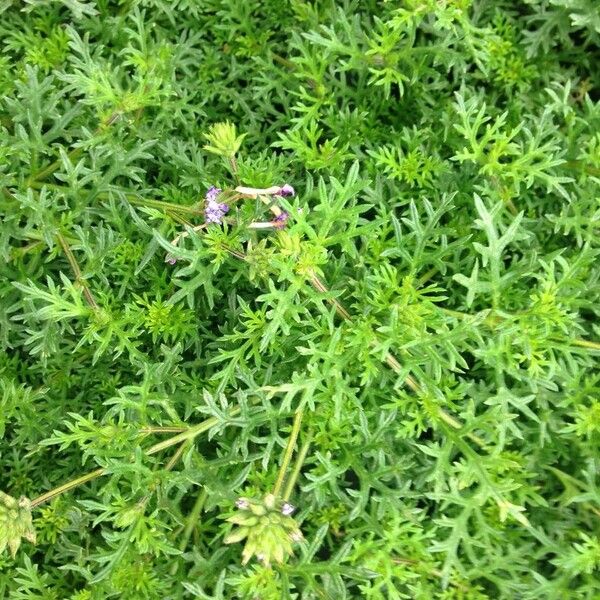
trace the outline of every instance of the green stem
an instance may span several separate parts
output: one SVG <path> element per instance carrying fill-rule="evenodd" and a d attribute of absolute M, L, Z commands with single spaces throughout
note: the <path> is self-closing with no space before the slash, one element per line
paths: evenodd
<path fill-rule="evenodd" d="M 179 546 L 179 549 L 182 553 L 186 548 L 190 538 L 199 519 L 205 502 L 208 496 L 207 488 L 203 488 L 201 492 L 198 496 L 191 511 L 186 520 L 186 523 Z M 170 573 L 173 577 L 177 572 L 179 566 L 178 562 L 174 561 Z"/>
<path fill-rule="evenodd" d="M 416 287 L 419 288 L 423 286 L 428 281 L 438 272 L 438 268 L 437 267 L 433 267 L 430 269 L 419 278 L 416 283 Z"/>
<path fill-rule="evenodd" d="M 105 468 L 100 468 L 85 475 L 61 485 L 39 496 L 31 501 L 31 507 L 34 508 L 50 500 L 55 497 L 105 474 L 106 470 Z"/>
<path fill-rule="evenodd" d="M 80 267 L 68 243 L 60 232 L 57 235 L 57 239 L 72 269 L 76 281 L 82 288 L 85 299 L 94 311 L 98 311 L 100 308 L 83 277 Z"/>
<path fill-rule="evenodd" d="M 289 60 L 271 51 L 271 55 L 274 61 L 291 70 L 296 70 L 297 68 L 295 64 Z"/>
<path fill-rule="evenodd" d="M 582 339 L 576 339 L 572 341 L 572 343 L 577 346 L 587 348 L 594 350 L 600 350 L 600 343 Z"/>
<path fill-rule="evenodd" d="M 293 71 L 297 71 L 298 66 L 289 60 L 271 51 L 272 60 Z M 316 89 L 319 84 L 316 80 L 308 75 L 304 74 L 303 78 L 306 82 L 309 88 Z"/>
<path fill-rule="evenodd" d="M 221 421 L 216 417 L 212 417 L 168 439 L 151 446 L 145 453 L 148 456 L 155 454 L 165 449 L 183 442 L 193 439 L 200 434 L 208 430 L 219 423 Z M 101 476 L 108 471 L 104 468 L 100 468 L 85 475 L 70 481 L 55 488 L 39 496 L 31 501 L 32 508 L 44 503 L 61 494 Z M 228 416 L 234 416 L 240 412 L 240 408 L 236 407 L 230 411 Z M 180 456 L 176 453 L 177 458 Z"/>
<path fill-rule="evenodd" d="M 411 559 L 398 557 L 391 560 L 396 564 L 404 564 L 413 566 L 422 569 L 424 572 L 429 573 L 443 580 L 444 576 L 442 571 L 434 568 L 424 562 Z M 466 592 L 468 592 L 471 588 L 459 582 L 450 580 L 448 583 Z"/>
<path fill-rule="evenodd" d="M 401 373 L 402 367 L 398 361 L 391 353 L 387 353 L 385 357 L 385 361 L 392 370 L 397 373 Z M 422 389 L 418 382 L 409 374 L 405 378 L 405 383 L 412 391 L 416 393 L 421 393 Z M 373 342 L 372 345 L 373 345 L 377 342 Z"/>
<path fill-rule="evenodd" d="M 169 433 L 180 433 L 188 430 L 188 427 L 182 427 L 167 426 L 163 427 L 144 427 L 140 429 L 140 433 L 146 434 Z"/>
<path fill-rule="evenodd" d="M 155 454 L 163 450 L 186 440 L 189 440 L 194 438 L 218 424 L 221 420 L 216 417 L 212 417 L 195 426 L 190 427 L 189 429 L 162 442 L 155 444 L 149 448 L 145 453 L 149 456 Z M 228 417 L 234 416 L 240 412 L 240 408 L 237 407 L 229 411 Z"/>
<path fill-rule="evenodd" d="M 583 171 L 587 174 L 594 176 L 600 176 L 600 168 L 597 168 L 591 165 L 587 165 L 581 161 L 575 160 L 564 162 L 563 166 L 569 169 L 575 170 L 579 170 Z"/>
<path fill-rule="evenodd" d="M 185 450 L 191 442 L 188 440 L 182 442 L 174 454 L 165 466 L 164 470 L 168 471 L 172 470 Z"/>
<path fill-rule="evenodd" d="M 443 409 L 439 407 L 438 414 L 442 420 L 456 429 L 461 429 L 463 426 L 461 422 Z M 328 301 L 335 309 L 338 314 L 345 320 L 351 322 L 352 318 L 346 309 L 334 298 L 329 298 Z M 330 292 L 326 285 L 319 279 L 315 273 L 309 273 L 309 279 L 312 286 L 318 291 L 324 293 Z M 423 388 L 411 374 L 405 376 L 404 382 L 414 393 L 419 394 L 423 392 Z M 389 352 L 385 355 L 385 361 L 395 373 L 401 373 L 402 367 L 398 360 Z M 473 441 L 481 447 L 485 447 L 485 442 L 478 436 L 472 433 L 466 435 Z M 377 343 L 373 340 L 372 345 Z"/>
<path fill-rule="evenodd" d="M 517 208 L 513 202 L 512 199 L 508 198 L 509 199 L 505 200 L 505 205 L 506 205 L 513 216 L 518 216 L 519 212 Z"/>
<path fill-rule="evenodd" d="M 496 326 L 502 321 L 511 318 L 517 318 L 521 315 L 516 314 L 512 314 L 505 316 L 495 313 L 490 310 L 488 315 L 482 320 L 482 323 L 493 329 Z M 600 343 L 583 339 L 575 338 L 567 341 L 569 345 L 595 350 L 600 350 Z M 440 307 L 439 308 L 443 313 L 461 320 L 464 320 L 470 318 L 475 318 L 479 315 L 475 315 L 463 312 Z"/>
<path fill-rule="evenodd" d="M 179 547 L 180 551 L 184 551 L 190 538 L 196 524 L 202 511 L 205 502 L 208 496 L 208 492 L 206 488 L 203 488 L 202 492 L 198 496 L 190 514 L 189 514 Z"/>
<path fill-rule="evenodd" d="M 62 165 L 62 158 L 57 159 L 46 167 L 36 173 L 32 174 L 26 183 L 26 187 L 30 187 L 35 182 L 44 179 L 55 172 Z M 106 128 L 115 123 L 121 113 L 119 111 L 115 111 L 96 129 L 92 135 L 92 138 L 96 136 Z M 71 160 L 76 159 L 84 150 L 85 147 L 81 146 L 73 149 L 67 153 L 67 157 Z"/>
<path fill-rule="evenodd" d="M 340 317 L 347 321 L 352 321 L 351 316 L 347 310 L 335 298 L 329 298 L 328 301 L 334 308 Z M 328 293 L 329 289 L 325 285 L 317 276 L 315 273 L 309 273 L 309 277 L 311 285 L 318 291 L 322 293 Z"/>
<path fill-rule="evenodd" d="M 26 187 L 30 187 L 36 181 L 44 179 L 55 172 L 62 164 L 62 159 L 56 159 L 56 160 L 43 169 L 32 175 L 26 183 Z M 79 157 L 83 151 L 83 147 L 78 147 L 68 152 L 67 156 L 70 160 L 75 159 Z"/>
<path fill-rule="evenodd" d="M 239 185 L 240 181 L 238 173 L 238 167 L 237 160 L 235 156 L 236 155 L 233 155 L 229 157 L 229 161 L 231 172 L 235 180 L 237 185 Z"/>
<path fill-rule="evenodd" d="M 132 192 L 123 192 L 118 192 L 123 195 L 127 201 L 132 204 L 156 208 L 168 211 L 178 212 L 197 215 L 203 214 L 203 209 L 193 205 L 181 205 L 163 201 L 151 199 L 146 199 L 139 196 L 139 194 Z M 44 187 L 51 189 L 62 191 L 66 193 L 70 191 L 67 185 L 51 184 L 43 182 L 33 182 L 29 187 L 37 189 Z M 95 197 L 101 200 L 107 200 L 111 195 L 107 192 L 99 192 Z"/>
<path fill-rule="evenodd" d="M 183 453 L 183 452 L 190 442 L 187 440 L 182 442 L 173 455 L 166 464 L 163 468 L 164 471 L 171 471 L 174 467 Z M 149 487 L 146 493 L 138 503 L 140 507 L 145 507 L 158 485 L 158 480 L 155 480 Z"/>
<path fill-rule="evenodd" d="M 301 409 L 296 412 L 291 433 L 288 441 L 275 485 L 272 492 L 274 496 L 278 497 L 280 493 L 282 485 L 292 457 L 293 452 L 300 429 L 303 416 L 303 410 Z"/>
<path fill-rule="evenodd" d="M 127 201 L 133 204 L 177 212 L 197 215 L 201 215 L 204 211 L 200 208 L 186 205 L 180 205 L 157 200 L 140 198 L 132 194 L 125 194 Z M 100 194 L 99 197 L 101 198 L 107 194 Z"/>
<path fill-rule="evenodd" d="M 14 248 L 10 251 L 10 259 L 13 260 L 23 256 L 29 252 L 32 251 L 41 246 L 45 246 L 44 240 L 36 240 L 22 247 Z"/>
<path fill-rule="evenodd" d="M 301 448 L 297 456 L 293 470 L 287 482 L 282 499 L 287 502 L 290 498 L 301 471 L 303 465 L 307 455 L 312 439 L 312 433 L 310 433 Z"/>

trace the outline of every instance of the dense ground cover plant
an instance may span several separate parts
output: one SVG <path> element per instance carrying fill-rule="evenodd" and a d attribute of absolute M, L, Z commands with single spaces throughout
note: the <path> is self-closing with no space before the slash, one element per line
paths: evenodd
<path fill-rule="evenodd" d="M 600 352 L 598 238 L 600 219 L 600 11 L 596 0 L 406 0 L 397 2 L 240 0 L 27 1 L 0 1 L 0 191 L 0 597 L 12 599 L 439 598 L 599 598 Z"/>

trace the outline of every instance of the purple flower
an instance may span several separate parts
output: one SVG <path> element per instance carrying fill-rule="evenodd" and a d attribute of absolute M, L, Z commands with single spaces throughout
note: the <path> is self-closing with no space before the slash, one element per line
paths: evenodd
<path fill-rule="evenodd" d="M 212 223 L 221 224 L 224 216 L 229 210 L 229 206 L 226 204 L 217 202 L 217 199 L 222 190 L 212 185 L 207 191 L 205 198 L 206 202 L 205 213 L 205 219 L 207 223 Z"/>
<path fill-rule="evenodd" d="M 211 186 L 207 191 L 205 195 L 205 200 L 208 202 L 212 201 L 216 201 L 216 200 L 218 196 L 222 191 L 222 189 L 218 188 L 215 186 Z"/>
<path fill-rule="evenodd" d="M 291 503 L 287 502 L 286 502 L 282 505 L 281 512 L 284 516 L 291 516 L 295 510 L 295 508 Z"/>
<path fill-rule="evenodd" d="M 165 259 L 165 262 L 172 265 L 176 264 L 177 260 L 173 255 L 169 254 L 168 254 Z"/>
<path fill-rule="evenodd" d="M 280 189 L 280 190 L 277 195 L 279 195 L 283 197 L 288 197 L 293 196 L 295 195 L 295 191 L 293 187 L 289 184 L 285 183 Z"/>
<path fill-rule="evenodd" d="M 244 498 L 238 498 L 235 503 L 236 507 L 239 509 L 244 510 L 249 508 L 249 502 Z"/>
<path fill-rule="evenodd" d="M 223 203 L 209 202 L 205 210 L 205 219 L 207 223 L 221 224 L 224 216 L 229 210 L 229 206 Z"/>
<path fill-rule="evenodd" d="M 273 221 L 274 227 L 278 229 L 282 229 L 286 226 L 289 215 L 286 211 L 282 211 Z"/>

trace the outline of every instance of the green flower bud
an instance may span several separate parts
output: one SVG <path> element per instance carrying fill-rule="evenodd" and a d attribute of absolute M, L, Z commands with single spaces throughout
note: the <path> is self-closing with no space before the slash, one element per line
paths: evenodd
<path fill-rule="evenodd" d="M 257 504 L 250 505 L 250 509 L 254 515 L 262 516 L 267 513 L 267 509 L 265 506 Z"/>
<path fill-rule="evenodd" d="M 237 512 L 225 520 L 239 526 L 225 537 L 225 543 L 233 543 L 246 540 L 245 546 L 242 554 L 242 563 L 246 564 L 253 556 L 268 567 L 272 562 L 283 563 L 293 552 L 292 543 L 303 541 L 303 537 L 296 521 L 289 515 L 292 511 L 284 509 L 286 503 L 282 504 L 274 495 L 268 494 L 262 499 L 241 498 L 236 502 Z"/>
<path fill-rule="evenodd" d="M 237 525 L 249 526 L 253 526 L 259 523 L 259 518 L 253 515 L 246 512 L 240 512 L 228 518 L 227 517 L 227 521 Z"/>
<path fill-rule="evenodd" d="M 208 142 L 203 148 L 207 151 L 230 159 L 233 158 L 238 151 L 246 134 L 237 135 L 235 125 L 229 122 L 223 122 L 212 125 L 209 130 L 204 136 Z"/>
<path fill-rule="evenodd" d="M 144 503 L 137 503 L 132 506 L 125 507 L 123 510 L 121 510 L 115 518 L 114 522 L 117 527 L 124 528 L 128 527 L 136 521 L 144 511 Z"/>
<path fill-rule="evenodd" d="M 14 557 L 21 543 L 21 539 L 24 538 L 32 543 L 36 543 L 36 537 L 32 522 L 31 507 L 31 503 L 29 499 L 22 497 L 18 500 L 0 491 L 0 554 L 8 547 L 11 554 Z"/>
<path fill-rule="evenodd" d="M 226 536 L 223 543 L 229 544 L 238 542 L 246 538 L 250 530 L 248 527 L 240 527 L 239 529 L 235 530 Z"/>

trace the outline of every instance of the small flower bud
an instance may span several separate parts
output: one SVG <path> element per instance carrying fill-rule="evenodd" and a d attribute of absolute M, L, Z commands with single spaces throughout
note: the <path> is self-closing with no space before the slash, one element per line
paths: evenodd
<path fill-rule="evenodd" d="M 290 534 L 290 539 L 294 542 L 301 542 L 304 538 L 301 532 L 299 531 L 295 531 Z"/>
<path fill-rule="evenodd" d="M 282 505 L 281 512 L 284 516 L 290 516 L 294 513 L 295 509 L 295 507 L 290 503 L 286 502 Z"/>
<path fill-rule="evenodd" d="M 277 500 L 277 499 L 273 494 L 269 493 L 264 497 L 263 501 L 264 505 L 267 509 L 272 510 L 276 508 Z"/>
<path fill-rule="evenodd" d="M 244 498 L 238 498 L 235 503 L 235 506 L 239 509 L 243 510 L 248 509 L 250 505 L 249 504 L 248 500 Z"/>
<path fill-rule="evenodd" d="M 286 183 L 281 187 L 279 192 L 277 194 L 283 197 L 291 197 L 295 195 L 295 191 L 293 187 L 289 184 Z"/>

